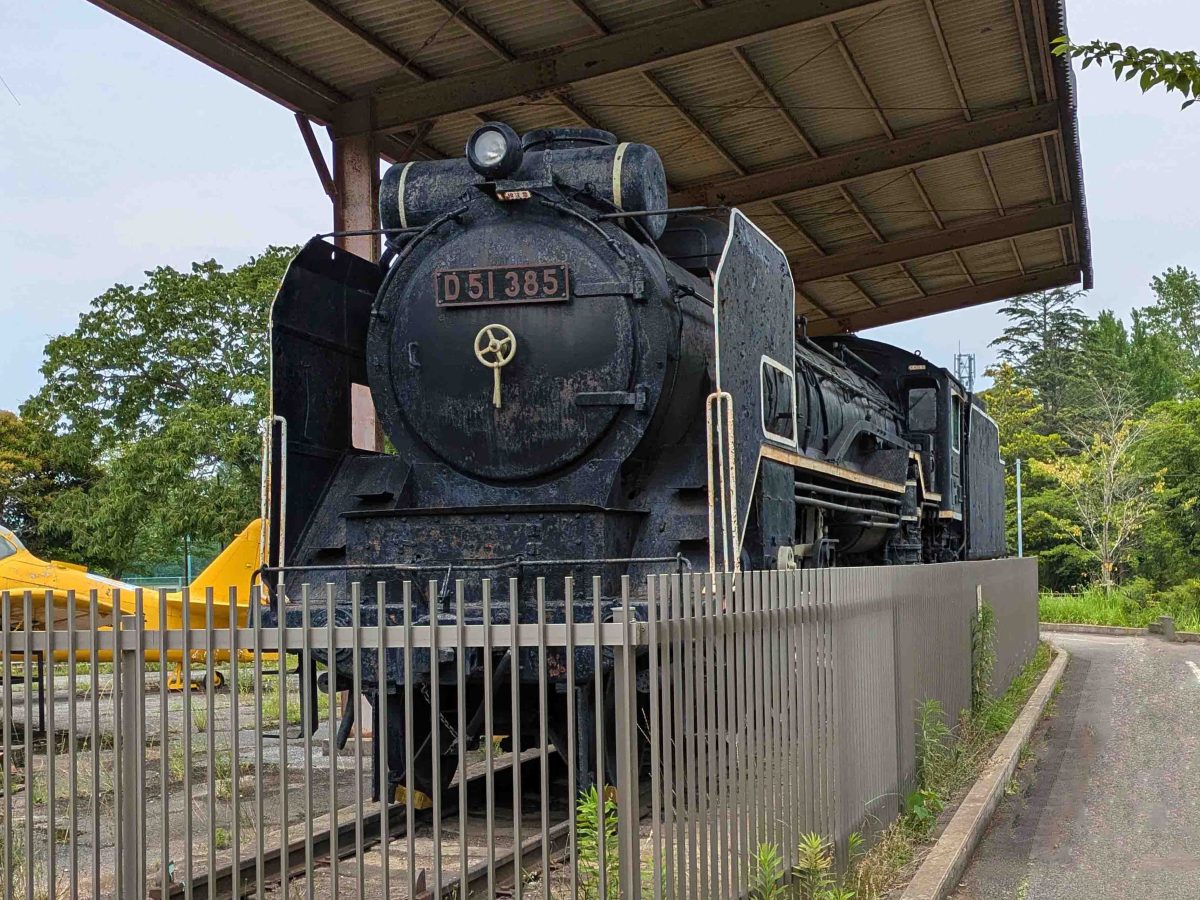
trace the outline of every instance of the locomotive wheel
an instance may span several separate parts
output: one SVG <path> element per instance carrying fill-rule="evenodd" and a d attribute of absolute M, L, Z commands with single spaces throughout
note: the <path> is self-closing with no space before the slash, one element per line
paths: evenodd
<path fill-rule="evenodd" d="M 577 786 L 580 792 L 597 782 L 596 732 L 595 727 L 596 688 L 593 682 L 576 687 L 575 724 L 575 761 L 570 760 L 565 699 L 551 707 L 547 730 L 559 756 L 576 770 Z M 615 677 L 610 673 L 604 676 L 603 698 L 604 758 L 604 782 L 613 787 L 617 782 L 616 693 Z M 636 693 L 637 710 L 636 715 L 637 728 L 634 765 L 638 777 L 649 758 L 649 699 L 647 695 Z"/>
<path fill-rule="evenodd" d="M 213 669 L 212 674 L 213 686 L 214 690 L 219 690 L 223 688 L 226 682 L 224 674 L 218 670 Z M 197 682 L 197 686 L 199 690 L 203 691 L 207 690 L 207 686 L 209 675 L 206 671 L 200 677 Z"/>

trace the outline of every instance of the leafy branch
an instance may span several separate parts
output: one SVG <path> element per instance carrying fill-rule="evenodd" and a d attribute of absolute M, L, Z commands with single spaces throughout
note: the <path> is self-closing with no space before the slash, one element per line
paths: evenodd
<path fill-rule="evenodd" d="M 1140 48 L 1096 40 L 1087 44 L 1073 44 L 1065 34 L 1051 41 L 1053 55 L 1083 59 L 1083 70 L 1094 64 L 1102 67 L 1106 62 L 1111 64 L 1115 79 L 1129 81 L 1137 77 L 1143 94 L 1158 85 L 1164 85 L 1168 92 L 1179 91 L 1186 98 L 1181 107 L 1185 109 L 1200 99 L 1200 68 L 1195 51 L 1172 52 L 1153 48 Z"/>

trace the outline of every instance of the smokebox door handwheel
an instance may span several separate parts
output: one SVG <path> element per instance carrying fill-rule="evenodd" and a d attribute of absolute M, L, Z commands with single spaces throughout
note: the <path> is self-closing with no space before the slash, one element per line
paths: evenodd
<path fill-rule="evenodd" d="M 493 405 L 497 408 L 501 408 L 501 369 L 511 361 L 516 352 L 516 338 L 512 331 L 502 324 L 494 323 L 485 326 L 477 333 L 474 343 L 474 351 L 477 358 L 483 365 L 491 369 L 494 374 Z"/>

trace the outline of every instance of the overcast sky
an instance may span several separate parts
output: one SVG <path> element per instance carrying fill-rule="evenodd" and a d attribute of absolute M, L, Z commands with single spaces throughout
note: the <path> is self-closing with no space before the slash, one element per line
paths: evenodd
<path fill-rule="evenodd" d="M 0 0 L 0 74 L 12 92 L 0 86 L 0 407 L 14 408 L 39 386 L 41 351 L 47 337 L 70 330 L 91 299 L 116 282 L 139 284 L 145 269 L 165 263 L 180 267 L 210 256 L 232 267 L 269 244 L 297 243 L 330 225 L 330 211 L 289 112 L 83 0 Z M 1149 300 L 1149 278 L 1172 264 L 1200 268 L 1200 246 L 1195 227 L 1200 191 L 1195 160 L 1200 159 L 1200 106 L 1181 113 L 1178 95 L 1141 95 L 1133 85 L 1115 85 L 1107 71 L 1080 73 L 1082 152 L 1093 242 L 1096 288 L 1086 301 L 1089 313 L 1110 307 L 1122 313 Z M 1072 36 L 1186 49 L 1200 47 L 1200 7 L 1187 0 L 1067 0 Z M 948 367 L 957 348 L 978 354 L 981 372 L 993 356 L 986 346 L 1002 326 L 995 304 L 877 330 L 871 335 L 917 350 Z"/>

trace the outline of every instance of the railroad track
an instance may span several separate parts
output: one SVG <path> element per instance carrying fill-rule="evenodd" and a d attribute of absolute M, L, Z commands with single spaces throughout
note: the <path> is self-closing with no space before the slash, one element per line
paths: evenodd
<path fill-rule="evenodd" d="M 333 827 L 314 833 L 310 850 L 305 835 L 290 841 L 285 849 L 277 845 L 263 854 L 261 862 L 257 856 L 244 857 L 207 872 L 197 873 L 191 880 L 191 895 L 222 900 L 232 900 L 247 893 L 247 886 L 255 886 L 261 877 L 264 886 L 281 883 L 285 872 L 289 878 L 306 873 L 309 859 L 314 860 L 314 869 L 329 867 L 336 848 L 338 861 L 355 858 L 359 852 L 374 848 L 383 842 L 384 822 L 382 811 L 377 810 L 362 817 L 362 844 L 357 841 L 358 821 L 356 815 L 337 823 L 335 840 Z M 521 843 L 519 868 L 513 868 L 517 855 L 512 849 L 496 856 L 490 868 L 497 882 L 510 882 L 520 870 L 529 870 L 528 862 L 538 862 L 542 853 L 542 838 L 539 834 Z M 470 793 L 484 789 L 489 772 L 483 770 L 470 775 L 465 782 L 452 784 L 447 790 L 442 806 L 450 814 L 457 812 L 460 790 Z M 407 837 L 408 808 L 406 803 L 394 803 L 387 809 L 387 841 Z M 569 843 L 569 821 L 552 826 L 549 832 L 551 856 L 561 853 Z M 538 776 L 541 757 L 540 750 L 526 750 L 521 759 L 522 778 Z M 165 889 L 160 887 L 151 889 L 148 895 L 154 900 L 175 900 L 186 896 L 187 889 L 182 882 Z M 468 868 L 466 896 L 478 885 L 487 883 L 489 867 L 486 862 Z M 413 809 L 414 826 L 428 825 L 433 821 L 433 809 Z M 497 762 L 490 772 L 492 777 L 509 775 L 512 769 L 512 759 Z M 460 879 L 455 878 L 446 882 L 441 891 L 443 897 L 455 895 Z M 417 897 L 431 898 L 432 894 L 427 892 Z"/>
<path fill-rule="evenodd" d="M 246 857 L 194 876 L 191 881 L 192 895 L 220 900 L 236 900 L 257 886 L 260 870 L 264 888 L 281 883 L 285 869 L 289 878 L 306 875 L 309 859 L 313 859 L 313 872 L 330 867 L 335 846 L 338 861 L 353 859 L 361 851 L 357 839 L 357 817 L 338 823 L 336 839 L 332 828 L 314 832 L 310 854 L 306 837 L 302 836 L 289 842 L 285 852 L 279 845 L 264 853 L 261 864 L 256 856 Z M 465 873 L 465 890 L 460 891 L 460 877 L 449 878 L 441 885 L 440 898 L 470 897 L 487 888 L 490 878 L 498 888 L 511 887 L 521 873 L 539 871 L 544 857 L 559 860 L 570 847 L 570 820 L 565 820 L 551 826 L 544 836 L 540 831 L 521 842 L 520 850 L 510 849 L 470 866 Z M 469 795 L 485 788 L 488 772 L 484 770 L 470 775 L 462 785 L 456 782 L 448 788 L 443 807 L 451 816 L 458 810 L 459 790 L 466 788 Z M 363 816 L 361 852 L 383 843 L 383 814 L 379 810 Z M 389 806 L 387 818 L 388 841 L 405 838 L 407 833 L 408 804 L 398 803 Z M 523 777 L 537 777 L 541 758 L 539 750 L 526 750 L 520 762 Z M 166 889 L 154 888 L 148 893 L 152 900 L 172 900 L 186 896 L 185 884 L 179 883 Z M 418 827 L 433 823 L 433 809 L 413 809 L 413 824 Z M 492 777 L 512 774 L 512 759 L 497 763 L 492 770 Z M 640 805 L 640 818 L 644 822 L 650 814 L 649 795 L 644 790 Z M 414 900 L 437 900 L 431 890 L 416 893 Z"/>

